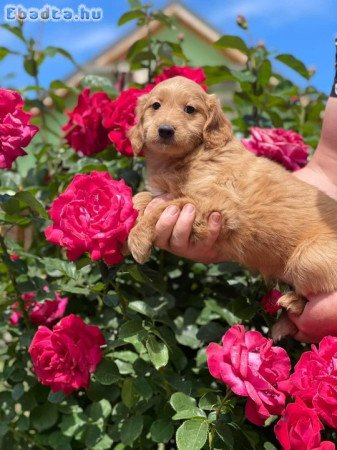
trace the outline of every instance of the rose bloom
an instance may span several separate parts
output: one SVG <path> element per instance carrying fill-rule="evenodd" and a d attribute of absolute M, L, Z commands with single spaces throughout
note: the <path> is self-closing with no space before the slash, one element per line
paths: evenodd
<path fill-rule="evenodd" d="M 163 70 L 162 74 L 156 76 L 154 80 L 155 84 L 157 84 L 167 79 L 177 76 L 182 76 L 192 80 L 201 85 L 205 82 L 206 78 L 203 68 L 193 68 L 186 66 L 181 67 L 177 66 L 172 66 Z M 206 90 L 207 90 L 207 86 L 201 86 Z"/>
<path fill-rule="evenodd" d="M 107 264 L 112 265 L 122 262 L 123 256 L 121 252 L 122 246 L 126 241 L 129 233 L 135 222 L 138 212 L 133 208 L 131 188 L 127 186 L 123 180 L 117 181 L 112 179 L 108 172 L 92 172 L 88 174 L 77 174 L 65 191 L 57 198 L 53 202 L 49 212 L 53 224 L 46 228 L 45 234 L 48 241 L 66 248 L 68 259 L 73 261 L 80 257 L 83 253 L 88 252 L 93 261 L 103 259 Z"/>
<path fill-rule="evenodd" d="M 61 297 L 59 293 L 55 292 L 55 299 L 45 300 L 42 302 L 38 302 L 35 300 L 36 294 L 35 292 L 31 292 L 20 295 L 25 302 L 25 308 L 32 323 L 36 325 L 43 325 L 50 326 L 63 317 L 66 308 L 68 304 L 68 297 Z M 9 319 L 10 323 L 14 326 L 17 326 L 23 315 L 19 307 L 18 301 L 12 305 L 12 313 Z"/>
<path fill-rule="evenodd" d="M 335 446 L 332 442 L 328 441 L 321 442 L 321 431 L 324 427 L 320 421 L 315 410 L 308 408 L 302 401 L 298 400 L 294 403 L 288 404 L 281 418 L 274 427 L 276 437 L 282 446 L 282 450 L 334 450 Z"/>
<path fill-rule="evenodd" d="M 269 416 L 275 414 L 281 414 L 286 400 L 285 394 L 278 389 L 278 382 L 288 379 L 290 371 L 290 360 L 285 350 L 280 347 L 273 346 L 273 341 L 264 337 L 257 331 L 246 331 L 242 325 L 235 325 L 226 332 L 222 339 L 222 346 L 215 343 L 209 344 L 206 351 L 208 367 L 212 376 L 228 385 L 236 395 L 248 397 L 245 410 L 246 417 L 253 423 L 257 425 L 263 425 Z"/>
<path fill-rule="evenodd" d="M 306 166 L 309 153 L 309 146 L 305 145 L 302 137 L 294 131 L 277 128 L 270 129 L 254 127 L 250 129 L 251 135 L 249 139 L 242 139 L 242 142 L 247 149 L 258 156 L 264 156 L 281 164 L 287 169 L 294 171 Z"/>
<path fill-rule="evenodd" d="M 0 88 L 0 168 L 11 168 L 13 162 L 16 158 L 28 154 L 22 149 L 29 144 L 36 133 L 38 132 L 39 128 L 29 123 L 30 121 L 31 115 L 23 110 L 23 100 L 19 93 L 14 91 Z"/>
<path fill-rule="evenodd" d="M 325 336 L 321 341 L 318 348 L 313 344 L 311 350 L 303 353 L 294 368 L 294 372 L 286 382 L 282 383 L 282 388 L 297 400 L 299 398 L 304 401 L 307 406 L 315 409 L 322 421 L 333 428 L 337 428 L 337 337 L 329 336 Z"/>
<path fill-rule="evenodd" d="M 103 150 L 109 146 L 110 142 L 108 136 L 108 132 L 102 123 L 103 118 L 102 114 L 104 109 L 111 101 L 107 94 L 103 92 L 97 92 L 90 95 L 90 89 L 86 87 L 78 97 L 78 102 L 73 111 L 67 113 L 69 117 L 69 121 L 62 128 L 65 133 L 65 139 L 72 148 L 81 154 L 89 156 Z"/>
<path fill-rule="evenodd" d="M 128 130 L 136 124 L 136 116 L 135 112 L 138 98 L 143 95 L 151 91 L 154 85 L 147 85 L 144 89 L 134 88 L 130 88 L 122 92 L 118 98 L 107 105 L 104 111 L 103 125 L 110 131 L 108 135 L 110 140 L 114 144 L 117 151 L 126 156 L 133 156 L 133 150 L 129 139 L 127 135 Z"/>
<path fill-rule="evenodd" d="M 97 366 L 100 362 L 102 358 L 102 353 L 101 346 L 105 344 L 105 340 L 103 335 L 98 327 L 85 324 L 83 320 L 72 314 L 62 319 L 52 330 L 42 325 L 35 334 L 28 350 L 31 356 L 35 373 L 42 384 L 50 386 L 53 392 L 62 391 L 67 395 L 76 390 L 82 388 L 88 389 L 90 379 L 90 374 L 95 372 Z"/>
<path fill-rule="evenodd" d="M 261 303 L 263 308 L 265 312 L 269 314 L 274 315 L 281 309 L 283 308 L 276 303 L 283 294 L 277 289 L 273 289 L 266 293 L 263 297 L 262 296 Z"/>

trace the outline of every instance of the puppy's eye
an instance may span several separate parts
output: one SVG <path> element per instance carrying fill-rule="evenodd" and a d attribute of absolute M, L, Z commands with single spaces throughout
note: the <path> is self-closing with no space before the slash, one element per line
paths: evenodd
<path fill-rule="evenodd" d="M 195 112 L 195 108 L 193 106 L 187 105 L 184 109 L 185 112 L 189 114 L 193 114 Z"/>
<path fill-rule="evenodd" d="M 161 106 L 162 105 L 158 102 L 154 102 L 152 105 L 152 107 L 154 110 L 158 110 Z"/>

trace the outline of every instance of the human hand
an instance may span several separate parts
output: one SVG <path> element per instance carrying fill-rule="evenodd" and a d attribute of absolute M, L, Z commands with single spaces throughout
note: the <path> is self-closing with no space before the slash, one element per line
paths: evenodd
<path fill-rule="evenodd" d="M 288 313 L 288 318 L 297 326 L 298 332 L 292 337 L 301 342 L 313 343 L 318 342 L 325 336 L 330 334 L 337 336 L 337 291 L 332 293 L 308 296 L 305 308 L 300 316 Z M 310 162 L 306 167 L 294 173 L 295 176 L 304 181 L 315 186 L 337 201 L 337 187 L 316 164 Z"/>
<path fill-rule="evenodd" d="M 177 207 L 173 206 L 168 207 L 161 215 L 155 227 L 156 237 L 154 244 L 158 247 L 179 256 L 192 260 L 204 263 L 219 262 L 224 260 L 223 256 L 219 255 L 217 248 L 214 244 L 219 235 L 221 227 L 221 217 L 220 213 L 216 212 L 211 213 L 208 222 L 208 234 L 207 238 L 196 242 L 191 239 L 192 228 L 196 213 L 194 206 L 188 203 L 181 211 Z M 165 202 L 172 199 L 168 194 L 154 198 L 145 209 L 145 214 Z"/>

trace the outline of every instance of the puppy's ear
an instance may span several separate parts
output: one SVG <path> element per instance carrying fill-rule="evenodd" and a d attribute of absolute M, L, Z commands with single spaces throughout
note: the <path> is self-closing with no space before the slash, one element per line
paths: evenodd
<path fill-rule="evenodd" d="M 204 144 L 206 149 L 209 149 L 221 147 L 224 145 L 233 137 L 231 124 L 222 111 L 221 106 L 219 101 L 215 95 L 209 95 L 207 102 L 208 112 L 208 116 L 206 122 L 204 126 L 203 135 Z"/>
<path fill-rule="evenodd" d="M 148 100 L 149 96 L 147 93 L 139 98 L 136 109 L 136 113 L 137 123 L 128 131 L 127 135 L 130 140 L 135 155 L 137 155 L 141 152 L 144 145 L 144 137 L 143 120 L 143 116 L 145 112 L 147 100 Z"/>

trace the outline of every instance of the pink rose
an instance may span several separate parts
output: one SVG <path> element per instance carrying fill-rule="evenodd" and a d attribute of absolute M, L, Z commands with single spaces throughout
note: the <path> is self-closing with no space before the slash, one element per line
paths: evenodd
<path fill-rule="evenodd" d="M 263 308 L 265 312 L 269 314 L 274 315 L 281 309 L 283 308 L 276 303 L 283 294 L 279 291 L 276 289 L 272 289 L 266 294 L 262 297 L 261 302 Z"/>
<path fill-rule="evenodd" d="M 247 149 L 258 156 L 263 156 L 282 164 L 286 168 L 293 171 L 297 170 L 306 165 L 309 154 L 309 146 L 305 145 L 302 137 L 294 131 L 277 128 L 270 129 L 254 127 L 250 129 L 251 135 L 249 139 L 242 139 L 242 143 L 246 146 Z"/>
<path fill-rule="evenodd" d="M 33 324 L 50 326 L 54 324 L 63 317 L 66 308 L 68 303 L 68 298 L 66 297 L 62 298 L 59 293 L 55 293 L 55 299 L 45 300 L 42 302 L 37 302 L 35 299 L 36 295 L 35 291 L 30 293 L 21 294 L 21 298 L 25 301 L 25 308 L 28 313 L 30 319 Z M 17 326 L 23 315 L 19 307 L 18 301 L 12 305 L 12 313 L 9 319 L 12 326 Z M 47 286 L 45 290 L 48 291 Z"/>
<path fill-rule="evenodd" d="M 133 207 L 131 189 L 125 184 L 124 180 L 117 181 L 112 179 L 108 172 L 92 172 L 88 174 L 77 174 L 65 191 L 57 198 L 53 202 L 49 212 L 53 224 L 46 228 L 45 234 L 48 241 L 66 248 L 69 260 L 73 261 L 80 257 L 83 253 L 88 252 L 93 261 L 102 259 L 109 265 L 121 263 L 123 259 L 121 251 L 122 245 L 126 242 L 128 235 L 136 220 L 138 213 Z"/>
<path fill-rule="evenodd" d="M 135 112 L 138 98 L 151 90 L 155 85 L 147 85 L 144 89 L 130 88 L 122 92 L 118 98 L 106 106 L 104 113 L 103 124 L 109 131 L 109 138 L 116 148 L 118 152 L 126 156 L 133 156 L 133 150 L 129 139 L 127 136 L 127 132 L 136 122 L 136 117 Z"/>
<path fill-rule="evenodd" d="M 236 395 L 248 397 L 245 413 L 247 418 L 256 425 L 263 425 L 266 419 L 271 415 L 281 413 L 285 404 L 286 396 L 278 389 L 278 382 L 288 379 L 290 370 L 290 360 L 285 350 L 280 347 L 273 346 L 273 341 L 264 337 L 257 331 L 246 331 L 242 325 L 235 325 L 228 330 L 222 339 L 222 346 L 215 343 L 209 344 L 206 351 L 208 367 L 212 376 L 228 385 Z"/>
<path fill-rule="evenodd" d="M 11 168 L 13 162 L 16 158 L 27 154 L 22 147 L 26 147 L 31 141 L 35 134 L 38 132 L 39 128 L 29 123 L 30 121 L 31 115 L 23 110 L 23 100 L 19 93 L 9 90 L 0 88 L 0 168 Z"/>
<path fill-rule="evenodd" d="M 307 406 L 315 409 L 321 420 L 326 424 L 333 428 L 337 428 L 337 337 L 329 336 L 325 336 L 321 341 L 318 348 L 312 344 L 312 350 L 303 353 L 295 367 L 294 372 L 286 382 L 282 383 L 282 388 L 290 394 L 296 401 L 299 397 L 304 401 Z"/>
<path fill-rule="evenodd" d="M 52 330 L 42 325 L 35 334 L 28 350 L 31 356 L 35 373 L 42 384 L 50 386 L 53 392 L 62 391 L 67 395 L 76 390 L 82 388 L 88 389 L 90 378 L 90 374 L 95 372 L 97 366 L 100 362 L 102 358 L 102 353 L 101 346 L 105 344 L 105 339 L 98 327 L 85 324 L 81 318 L 72 314 L 62 319 Z"/>
<path fill-rule="evenodd" d="M 298 450 L 329 449 L 333 450 L 335 447 L 333 443 L 328 441 L 321 442 L 321 431 L 324 427 L 320 421 L 315 410 L 309 408 L 300 400 L 298 400 L 294 403 L 288 404 L 283 413 L 281 418 L 274 427 L 275 434 L 282 447 L 283 450 Z"/>
<path fill-rule="evenodd" d="M 167 79 L 177 76 L 182 76 L 192 80 L 201 85 L 206 79 L 206 77 L 203 68 L 194 68 L 186 66 L 181 67 L 177 66 L 172 66 L 163 70 L 162 74 L 156 76 L 154 80 L 155 84 L 157 84 Z M 201 86 L 206 90 L 207 90 L 207 86 Z"/>
<path fill-rule="evenodd" d="M 102 123 L 103 117 L 103 110 L 111 101 L 107 94 L 103 92 L 99 92 L 93 93 L 90 97 L 90 89 L 86 87 L 78 97 L 78 102 L 73 111 L 67 113 L 69 117 L 69 121 L 62 128 L 65 132 L 65 138 L 69 145 L 78 152 L 88 156 L 101 151 L 108 147 L 110 143 L 108 136 L 108 132 Z"/>

